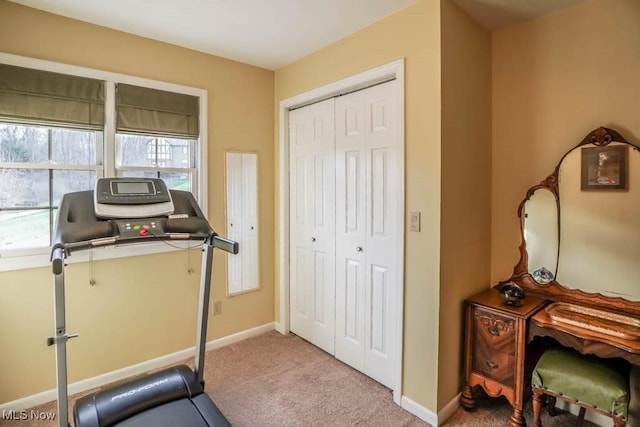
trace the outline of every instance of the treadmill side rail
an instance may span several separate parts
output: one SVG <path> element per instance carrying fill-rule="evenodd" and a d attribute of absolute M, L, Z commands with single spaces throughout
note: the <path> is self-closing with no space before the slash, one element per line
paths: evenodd
<path fill-rule="evenodd" d="M 54 276 L 54 311 L 55 333 L 54 337 L 49 337 L 47 341 L 49 345 L 55 344 L 56 374 L 58 399 L 57 400 L 58 422 L 58 427 L 68 427 L 68 400 L 66 342 L 69 338 L 66 333 L 65 306 L 64 264 L 62 264 L 62 268 L 60 272 Z"/>
<path fill-rule="evenodd" d="M 207 335 L 208 318 L 210 297 L 214 246 L 210 243 L 203 244 L 202 256 L 199 295 L 199 297 L 196 338 L 196 349 L 194 367 L 197 380 L 204 386 L 204 376 L 203 376 Z"/>

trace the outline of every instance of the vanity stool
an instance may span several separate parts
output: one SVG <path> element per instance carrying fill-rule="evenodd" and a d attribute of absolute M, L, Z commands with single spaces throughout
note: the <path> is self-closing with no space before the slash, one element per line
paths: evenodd
<path fill-rule="evenodd" d="M 533 407 L 533 426 L 541 427 L 540 416 L 544 395 L 549 396 L 549 405 L 550 411 L 554 408 L 556 397 L 580 407 L 577 426 L 581 427 L 586 409 L 614 418 L 614 427 L 621 427 L 626 426 L 627 415 L 630 395 L 628 373 L 614 366 L 611 360 L 601 359 L 594 356 L 582 355 L 570 349 L 554 347 L 546 350 L 537 363 L 532 375 Z"/>

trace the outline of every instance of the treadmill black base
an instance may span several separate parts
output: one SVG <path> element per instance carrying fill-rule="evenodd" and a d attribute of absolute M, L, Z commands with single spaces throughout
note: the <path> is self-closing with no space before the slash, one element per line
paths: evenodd
<path fill-rule="evenodd" d="M 190 427 L 230 427 L 231 425 L 214 403 L 204 392 L 202 386 L 196 379 L 194 372 L 186 366 L 182 365 L 164 370 L 125 384 L 80 398 L 74 407 L 75 427 L 106 427 L 110 426 L 127 427 L 173 427 L 177 426 Z"/>

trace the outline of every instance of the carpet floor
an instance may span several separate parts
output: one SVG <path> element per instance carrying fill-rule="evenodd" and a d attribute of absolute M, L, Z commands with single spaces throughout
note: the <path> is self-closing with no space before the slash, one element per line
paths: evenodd
<path fill-rule="evenodd" d="M 490 398 L 484 394 L 480 388 L 476 387 L 475 391 L 476 405 L 474 411 L 468 412 L 460 408 L 441 426 L 445 427 L 489 427 L 506 426 L 513 409 L 505 398 Z M 541 422 L 544 427 L 572 427 L 576 425 L 577 417 L 570 413 L 557 409 L 557 415 L 552 417 L 548 415 L 546 407 L 541 414 Z M 533 417 L 532 415 L 531 398 L 525 404 L 523 411 L 527 426 L 532 426 Z M 598 427 L 597 425 L 585 420 L 582 427 Z"/>
<path fill-rule="evenodd" d="M 321 350 L 293 334 L 285 336 L 273 331 L 208 352 L 205 369 L 206 391 L 234 427 L 336 426 L 429 427 L 427 423 L 394 404 L 390 390 L 337 360 Z M 505 426 L 512 409 L 504 399 L 488 399 L 479 392 L 475 411 L 469 412 L 459 409 L 443 425 L 449 427 L 488 427 Z M 0 427 L 56 427 L 56 421 L 26 420 L 0 420 Z M 542 420 L 545 427 L 574 426 L 575 416 L 562 413 L 551 419 L 544 411 Z M 56 411 L 55 402 L 50 402 L 32 409 L 44 413 Z M 70 396 L 69 414 L 76 398 L 96 390 L 90 390 L 81 394 Z M 524 410 L 527 423 L 531 422 L 530 400 Z M 594 425 L 586 422 L 585 427 Z M 192 366 L 189 359 L 186 364 Z"/>

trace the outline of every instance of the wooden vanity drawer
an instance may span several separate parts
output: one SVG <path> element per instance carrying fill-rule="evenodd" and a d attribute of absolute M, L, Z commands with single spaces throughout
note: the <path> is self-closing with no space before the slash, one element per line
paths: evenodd
<path fill-rule="evenodd" d="M 477 307 L 473 307 L 472 317 L 473 321 L 473 341 L 472 370 L 509 387 L 514 387 L 514 376 L 516 352 L 516 334 L 515 319 L 499 315 L 494 312 Z"/>
<path fill-rule="evenodd" d="M 496 381 L 506 386 L 511 387 L 515 386 L 514 385 L 515 354 L 511 353 L 502 353 L 480 354 L 481 353 L 476 354 L 473 360 L 473 365 L 472 369 L 476 372 L 488 378 Z"/>

